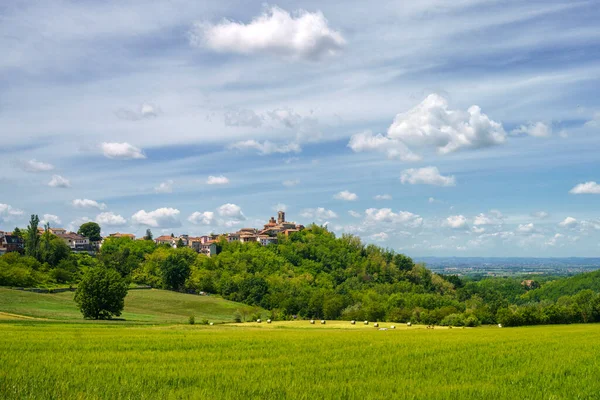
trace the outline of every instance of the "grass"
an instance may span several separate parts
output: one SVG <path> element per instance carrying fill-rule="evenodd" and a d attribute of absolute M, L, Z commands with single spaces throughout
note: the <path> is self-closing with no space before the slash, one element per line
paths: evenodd
<path fill-rule="evenodd" d="M 278 398 L 303 399 L 373 399 L 377 398 L 436 399 L 596 399 L 600 390 L 600 325 L 541 326 L 525 328 L 423 329 L 401 329 L 382 331 L 362 326 L 353 328 L 347 323 L 311 326 L 305 320 L 282 324 L 198 326 L 155 326 L 55 323 L 15 320 L 0 322 L 0 398 L 109 399 L 127 398 L 154 399 L 197 398 L 201 399 Z"/>
<path fill-rule="evenodd" d="M 153 323 L 185 323 L 190 315 L 194 315 L 197 323 L 205 319 L 215 322 L 228 322 L 233 320 L 233 315 L 236 310 L 246 306 L 239 303 L 228 301 L 216 296 L 200 296 L 153 289 L 151 290 L 130 290 L 126 298 L 124 311 L 120 318 L 130 322 Z M 82 321 L 82 316 L 73 299 L 75 293 L 69 292 L 54 294 L 43 294 L 0 288 L 0 312 L 16 315 L 54 320 L 71 321 Z M 0 320 L 9 318 L 1 316 Z"/>

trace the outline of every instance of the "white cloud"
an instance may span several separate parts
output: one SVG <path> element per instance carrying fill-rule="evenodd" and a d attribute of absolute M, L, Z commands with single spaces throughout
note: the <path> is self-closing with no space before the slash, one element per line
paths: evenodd
<path fill-rule="evenodd" d="M 506 134 L 501 124 L 490 119 L 486 114 L 482 113 L 480 107 L 473 105 L 466 111 L 449 109 L 447 99 L 437 94 L 430 94 L 423 102 L 405 113 L 398 114 L 389 128 L 387 133 L 389 138 L 393 140 L 398 140 L 410 147 L 433 147 L 441 154 L 447 154 L 461 149 L 480 148 L 496 145 L 505 142 Z"/>
<path fill-rule="evenodd" d="M 218 176 L 212 176 L 212 175 L 207 178 L 206 184 L 211 185 L 225 185 L 229 183 L 229 179 L 226 177 L 222 175 Z"/>
<path fill-rule="evenodd" d="M 61 219 L 57 216 L 52 214 L 44 214 L 42 220 L 41 218 L 40 223 L 42 226 L 47 224 L 48 222 L 52 226 L 60 225 L 62 223 Z"/>
<path fill-rule="evenodd" d="M 123 108 L 116 111 L 116 116 L 122 119 L 133 121 L 152 118 L 157 117 L 160 113 L 160 109 L 155 105 L 147 103 L 142 103 L 138 109 L 134 110 Z"/>
<path fill-rule="evenodd" d="M 526 224 L 519 224 L 519 226 L 517 228 L 517 232 L 520 233 L 531 233 L 536 231 L 535 226 L 533 223 L 530 223 Z"/>
<path fill-rule="evenodd" d="M 237 204 L 228 203 L 220 206 L 217 210 L 218 214 L 222 217 L 227 217 L 237 221 L 241 221 L 246 220 L 246 218 L 243 213 L 241 209 Z"/>
<path fill-rule="evenodd" d="M 49 181 L 48 186 L 52 187 L 65 188 L 69 188 L 71 185 L 69 180 L 59 175 L 53 175 L 51 180 Z"/>
<path fill-rule="evenodd" d="M 21 168 L 27 172 L 35 172 L 33 173 L 41 172 L 45 172 L 50 171 L 54 169 L 54 166 L 51 164 L 38 161 L 34 159 L 30 159 L 32 160 L 25 161 L 21 163 Z"/>
<path fill-rule="evenodd" d="M 244 141 L 240 141 L 232 144 L 227 147 L 231 149 L 245 150 L 249 150 L 253 149 L 258 151 L 262 155 L 267 155 L 275 153 L 279 153 L 283 154 L 290 153 L 297 153 L 301 152 L 301 148 L 298 143 L 278 144 L 268 141 L 268 140 L 261 142 L 254 140 L 248 140 Z"/>
<path fill-rule="evenodd" d="M 166 181 L 161 183 L 157 186 L 154 189 L 156 193 L 172 193 L 174 181 L 172 180 L 168 180 Z"/>
<path fill-rule="evenodd" d="M 319 10 L 313 13 L 302 10 L 297 11 L 293 15 L 277 6 L 273 6 L 265 9 L 261 15 L 255 18 L 248 24 L 225 20 L 218 24 L 196 23 L 190 33 L 190 40 L 191 44 L 199 47 L 204 46 L 217 51 L 244 54 L 267 53 L 287 58 L 316 60 L 337 54 L 345 45 L 345 40 L 339 32 L 330 28 L 324 15 Z"/>
<path fill-rule="evenodd" d="M 440 201 L 438 200 L 433 197 L 429 197 L 428 199 L 428 203 L 430 204 L 434 204 L 435 203 Z"/>
<path fill-rule="evenodd" d="M 278 203 L 272 207 L 272 210 L 277 212 L 278 211 L 286 211 L 288 207 L 287 205 L 282 203 Z"/>
<path fill-rule="evenodd" d="M 199 225 L 213 225 L 216 221 L 215 217 L 214 212 L 206 211 L 204 212 L 195 212 L 191 214 L 188 218 L 188 221 L 194 224 Z"/>
<path fill-rule="evenodd" d="M 392 196 L 388 194 L 380 194 L 382 195 L 377 195 L 372 198 L 375 200 L 392 200 Z"/>
<path fill-rule="evenodd" d="M 418 227 L 422 225 L 423 219 L 419 215 L 406 211 L 393 212 L 390 208 L 384 208 L 378 209 L 374 208 L 365 209 L 365 223 L 370 224 L 387 223 L 402 224 L 411 227 Z"/>
<path fill-rule="evenodd" d="M 330 219 L 334 219 L 338 217 L 338 216 L 334 211 L 326 209 L 322 207 L 319 207 L 314 209 L 312 208 L 303 210 L 301 214 L 302 217 L 308 219 L 312 219 L 317 222 L 321 222 Z"/>
<path fill-rule="evenodd" d="M 334 198 L 338 200 L 349 201 L 356 201 L 358 198 L 357 194 L 344 190 L 334 195 Z"/>
<path fill-rule="evenodd" d="M 571 189 L 569 193 L 574 194 L 600 194 L 600 184 L 599 184 L 594 181 L 591 181 L 583 183 L 577 185 Z"/>
<path fill-rule="evenodd" d="M 389 237 L 389 235 L 388 234 L 384 232 L 379 232 L 381 233 L 378 233 L 370 235 L 370 238 L 376 241 L 386 241 Z"/>
<path fill-rule="evenodd" d="M 96 208 L 100 210 L 104 210 L 106 208 L 106 204 L 104 203 L 98 203 L 97 201 L 88 199 L 75 199 L 72 201 L 72 205 L 77 208 Z"/>
<path fill-rule="evenodd" d="M 437 167 L 429 166 L 430 167 L 418 168 L 419 169 L 413 168 L 402 171 L 400 179 L 402 183 L 417 184 L 423 184 L 439 186 L 455 186 L 455 176 L 445 176 L 441 175 Z"/>
<path fill-rule="evenodd" d="M 141 149 L 134 146 L 130 144 L 125 142 L 121 143 L 111 143 L 105 142 L 101 144 L 101 148 L 105 157 L 113 159 L 145 159 L 146 157 Z"/>
<path fill-rule="evenodd" d="M 559 223 L 559 226 L 568 228 L 572 228 L 578 225 L 578 220 L 572 217 L 566 217 L 563 221 Z"/>
<path fill-rule="evenodd" d="M 145 210 L 140 210 L 131 217 L 131 220 L 134 224 L 143 225 L 156 228 L 163 228 L 176 227 L 180 226 L 180 222 L 178 218 L 180 211 L 176 209 L 163 207 L 147 213 Z"/>
<path fill-rule="evenodd" d="M 558 245 L 560 241 L 564 238 L 564 235 L 560 234 L 561 233 L 556 233 L 552 238 L 548 240 L 545 244 L 549 246 L 554 246 Z"/>
<path fill-rule="evenodd" d="M 413 153 L 406 145 L 399 141 L 393 140 L 380 134 L 374 135 L 369 130 L 352 136 L 348 144 L 348 146 L 355 152 L 373 151 L 384 152 L 389 159 L 398 159 L 402 161 L 409 162 L 419 161 L 421 157 Z"/>
<path fill-rule="evenodd" d="M 539 219 L 545 219 L 549 217 L 549 213 L 548 213 L 544 211 L 533 212 L 532 216 Z"/>
<path fill-rule="evenodd" d="M 119 215 L 112 212 L 104 212 L 97 215 L 95 219 L 95 222 L 102 226 L 121 226 L 127 223 L 126 219 Z"/>
<path fill-rule="evenodd" d="M 224 113 L 224 122 L 226 126 L 245 127 L 251 127 L 255 128 L 260 127 L 263 123 L 263 117 L 252 110 L 246 109 L 241 109 L 239 110 L 229 110 Z"/>
<path fill-rule="evenodd" d="M 282 182 L 283 185 L 287 187 L 292 187 L 297 185 L 301 182 L 298 180 L 286 180 Z"/>
<path fill-rule="evenodd" d="M 348 211 L 348 214 L 353 217 L 356 218 L 360 218 L 362 217 L 361 213 L 357 212 L 353 210 L 349 210 L 351 211 Z"/>
<path fill-rule="evenodd" d="M 495 225 L 499 225 L 503 223 L 503 216 L 499 211 L 495 210 L 491 210 L 489 214 L 480 213 L 480 214 L 474 217 L 473 222 L 473 226 Z"/>
<path fill-rule="evenodd" d="M 21 210 L 13 208 L 11 205 L 0 203 L 0 222 L 4 221 L 8 221 L 12 219 L 15 217 L 21 216 L 25 213 Z"/>
<path fill-rule="evenodd" d="M 443 224 L 444 226 L 449 227 L 455 229 L 461 229 L 466 227 L 468 222 L 467 218 L 462 215 L 453 215 L 455 216 L 451 216 L 447 217 Z"/>
<path fill-rule="evenodd" d="M 532 123 L 528 125 L 522 125 L 518 128 L 511 131 L 511 134 L 523 134 L 535 137 L 547 137 L 551 136 L 552 132 L 552 128 L 546 124 L 542 122 L 535 122 L 537 123 Z"/>

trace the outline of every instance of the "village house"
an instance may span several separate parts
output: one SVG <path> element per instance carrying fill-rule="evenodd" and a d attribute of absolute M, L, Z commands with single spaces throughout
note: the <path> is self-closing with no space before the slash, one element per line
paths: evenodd
<path fill-rule="evenodd" d="M 154 240 L 157 245 L 160 245 L 167 244 L 171 246 L 177 245 L 176 244 L 177 239 L 169 235 L 161 235 L 163 236 L 156 237 Z"/>
<path fill-rule="evenodd" d="M 3 254 L 11 252 L 22 252 L 24 249 L 24 242 L 20 237 L 4 232 L 0 236 L 0 254 Z"/>
<path fill-rule="evenodd" d="M 133 240 L 137 237 L 133 234 L 125 233 L 120 233 L 119 232 L 115 233 L 109 234 L 109 237 L 113 238 L 117 238 L 126 237 L 130 238 Z"/>
<path fill-rule="evenodd" d="M 62 239 L 72 250 L 77 251 L 87 251 L 91 250 L 89 239 L 86 237 L 73 232 L 68 233 L 56 234 L 56 236 Z"/>

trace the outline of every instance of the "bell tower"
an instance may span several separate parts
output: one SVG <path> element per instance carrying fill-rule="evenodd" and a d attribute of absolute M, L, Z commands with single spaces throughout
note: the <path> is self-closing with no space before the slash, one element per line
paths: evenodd
<path fill-rule="evenodd" d="M 281 223 L 285 222 L 285 212 L 283 211 L 278 211 L 278 221 L 277 219 L 278 224 L 283 224 Z"/>

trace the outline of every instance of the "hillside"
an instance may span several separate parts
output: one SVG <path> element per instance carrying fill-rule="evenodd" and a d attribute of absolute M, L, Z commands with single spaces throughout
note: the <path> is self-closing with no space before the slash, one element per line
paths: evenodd
<path fill-rule="evenodd" d="M 576 294 L 583 290 L 592 290 L 595 292 L 600 292 L 600 270 L 591 272 L 579 274 L 571 277 L 554 280 L 544 284 L 539 288 L 528 292 L 523 298 L 528 300 L 535 301 L 549 300 L 556 301 L 563 296 L 571 296 Z"/>
<path fill-rule="evenodd" d="M 125 300 L 125 309 L 120 318 L 130 322 L 153 323 L 185 323 L 192 314 L 198 323 L 205 319 L 214 322 L 233 322 L 235 310 L 248 309 L 246 305 L 226 300 L 216 296 L 198 296 L 163 290 L 151 289 L 153 290 L 130 290 Z M 73 320 L 82 321 L 82 316 L 73 299 L 75 293 L 69 292 L 54 294 L 43 294 L 0 288 L 0 312 L 52 320 Z"/>

